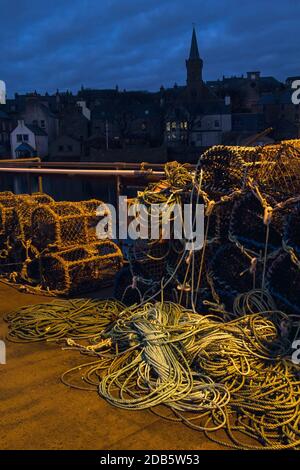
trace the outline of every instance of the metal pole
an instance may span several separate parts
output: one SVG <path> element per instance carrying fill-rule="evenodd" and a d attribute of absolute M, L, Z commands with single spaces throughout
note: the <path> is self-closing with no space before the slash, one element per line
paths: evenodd
<path fill-rule="evenodd" d="M 106 127 L 106 150 L 110 149 L 109 148 L 109 144 L 108 131 L 108 122 L 106 119 L 105 129 Z"/>
<path fill-rule="evenodd" d="M 91 170 L 83 169 L 74 169 L 40 168 L 42 169 L 34 168 L 28 168 L 0 167 L 0 172 L 7 173 L 22 173 L 42 175 L 45 174 L 59 175 L 100 176 L 107 177 L 114 176 L 127 177 L 131 178 L 140 177 L 163 178 L 165 175 L 165 173 L 161 171 L 151 171 L 129 170 L 107 170 L 89 169 Z"/>

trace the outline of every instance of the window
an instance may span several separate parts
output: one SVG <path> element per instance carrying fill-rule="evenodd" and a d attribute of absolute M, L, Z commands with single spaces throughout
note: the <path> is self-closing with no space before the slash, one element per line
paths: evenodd
<path fill-rule="evenodd" d="M 68 145 L 68 151 L 71 152 L 73 151 L 73 146 L 72 145 Z"/>
<path fill-rule="evenodd" d="M 22 135 L 21 134 L 17 134 L 17 142 L 22 142 Z"/>
<path fill-rule="evenodd" d="M 172 122 L 172 129 L 176 129 L 177 127 L 177 126 L 176 122 Z"/>
<path fill-rule="evenodd" d="M 166 130 L 169 131 L 171 130 L 171 124 L 172 123 L 168 122 L 166 124 Z"/>
<path fill-rule="evenodd" d="M 219 120 L 215 120 L 215 127 L 219 127 L 220 125 L 220 124 Z"/>
<path fill-rule="evenodd" d="M 63 152 L 64 150 L 64 146 L 63 145 L 59 145 L 58 150 L 60 151 L 58 152 Z"/>
<path fill-rule="evenodd" d="M 45 127 L 45 120 L 41 120 L 41 128 L 44 129 Z"/>
<path fill-rule="evenodd" d="M 29 138 L 29 135 L 27 134 L 23 134 L 23 141 L 28 142 Z"/>
<path fill-rule="evenodd" d="M 297 112 L 295 115 L 295 121 L 298 122 L 299 122 L 299 115 Z"/>

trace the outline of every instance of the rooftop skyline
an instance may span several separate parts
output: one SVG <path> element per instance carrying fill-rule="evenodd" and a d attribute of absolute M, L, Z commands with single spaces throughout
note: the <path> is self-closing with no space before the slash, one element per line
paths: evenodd
<path fill-rule="evenodd" d="M 199 54 L 204 61 L 203 80 L 215 80 L 223 76 L 240 75 L 252 70 L 261 70 L 263 75 L 273 75 L 279 79 L 300 74 L 298 26 L 300 7 L 298 0 L 287 0 L 284 4 L 278 0 L 255 0 L 247 4 L 242 4 L 237 0 L 188 0 L 184 2 L 177 0 L 129 0 L 125 3 L 117 0 L 54 0 L 47 5 L 37 0 L 20 0 L 13 2 L 1 0 L 1 28 L 0 32 L 1 52 L 0 78 L 6 81 L 8 97 L 15 92 L 23 93 L 33 91 L 53 93 L 56 89 L 77 91 L 82 85 L 93 88 L 115 88 L 157 90 L 161 85 L 173 87 L 174 83 L 185 84 L 186 77 L 185 60 L 189 57 L 193 22 L 197 31 Z"/>

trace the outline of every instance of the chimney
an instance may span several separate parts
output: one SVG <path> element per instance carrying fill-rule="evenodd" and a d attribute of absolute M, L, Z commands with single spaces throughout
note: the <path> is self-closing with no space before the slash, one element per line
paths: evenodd
<path fill-rule="evenodd" d="M 247 72 L 247 79 L 252 80 L 258 80 L 260 77 L 261 72 L 259 71 L 256 71 L 252 72 Z"/>

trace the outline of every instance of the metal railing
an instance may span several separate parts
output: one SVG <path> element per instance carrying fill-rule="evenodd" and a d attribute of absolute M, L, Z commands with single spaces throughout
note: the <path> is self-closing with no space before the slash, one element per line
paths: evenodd
<path fill-rule="evenodd" d="M 28 193 L 32 194 L 31 176 L 38 176 L 38 188 L 39 192 L 43 192 L 43 176 L 54 176 L 63 175 L 73 177 L 113 178 L 115 186 L 116 196 L 120 196 L 122 189 L 128 187 L 136 189 L 145 187 L 150 182 L 156 182 L 164 178 L 165 174 L 163 170 L 164 164 L 109 162 L 43 162 L 37 157 L 33 158 L 11 159 L 0 160 L 0 174 L 23 175 L 27 175 L 27 183 Z"/>

